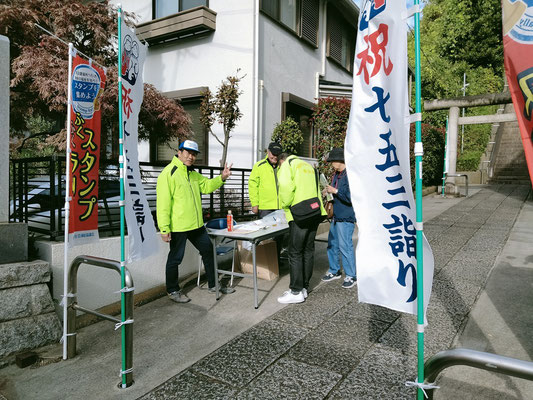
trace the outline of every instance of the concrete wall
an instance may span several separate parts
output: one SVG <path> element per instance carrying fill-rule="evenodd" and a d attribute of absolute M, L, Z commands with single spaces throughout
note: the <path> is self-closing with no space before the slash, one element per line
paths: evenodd
<path fill-rule="evenodd" d="M 78 277 L 78 303 L 87 308 L 96 309 L 120 301 L 120 294 L 115 292 L 121 289 L 120 277 L 116 272 L 89 265 L 82 265 L 79 270 Z M 168 250 L 168 245 L 159 240 L 159 250 L 157 254 L 140 262 L 136 262 L 126 265 L 133 277 L 136 295 L 137 294 L 165 283 L 165 267 Z M 64 244 L 60 242 L 39 241 L 35 244 L 39 251 L 39 258 L 48 262 L 52 272 L 52 297 L 59 302 L 63 293 L 63 274 Z M 110 238 L 104 238 L 95 243 L 73 247 L 69 251 L 68 266 L 77 255 L 89 255 L 116 260 L 120 260 L 120 236 Z M 188 241 L 184 258 L 179 270 L 180 280 L 198 271 L 199 259 L 197 251 Z M 128 248 L 128 242 L 126 236 L 126 248 Z"/>

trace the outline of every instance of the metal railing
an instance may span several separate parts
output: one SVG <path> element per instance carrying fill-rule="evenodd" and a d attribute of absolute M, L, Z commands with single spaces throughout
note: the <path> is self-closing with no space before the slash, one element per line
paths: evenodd
<path fill-rule="evenodd" d="M 424 366 L 424 375 L 426 383 L 434 383 L 440 372 L 449 367 L 457 365 L 463 365 L 525 379 L 529 380 L 533 380 L 533 363 L 489 353 L 466 349 L 453 349 L 440 352 L 427 360 Z M 432 399 L 434 389 L 426 389 L 428 395 L 428 399 Z"/>
<path fill-rule="evenodd" d="M 65 157 L 60 155 L 55 156 L 19 159 L 12 159 L 10 167 L 10 222 L 27 222 L 29 231 L 41 235 L 47 236 L 52 240 L 63 238 L 64 221 L 65 173 Z M 210 194 L 202 195 L 202 206 L 205 221 L 224 216 L 230 208 L 236 219 L 243 220 L 253 218 L 248 196 L 248 180 L 251 169 L 232 168 L 232 174 L 223 187 Z M 119 205 L 120 194 L 118 164 L 101 162 L 98 200 L 99 228 L 100 236 L 114 236 L 120 234 Z M 141 162 L 140 167 L 145 191 L 150 208 L 155 220 L 157 177 L 167 163 L 151 163 Z M 195 166 L 196 171 L 209 178 L 217 177 L 222 171 L 222 167 Z"/>
<path fill-rule="evenodd" d="M 76 356 L 76 321 L 77 311 L 88 313 L 113 322 L 117 324 L 121 324 L 121 320 L 109 315 L 105 314 L 80 306 L 77 302 L 77 278 L 78 270 L 81 264 L 86 264 L 109 269 L 116 271 L 120 277 L 121 271 L 120 263 L 119 261 L 84 255 L 76 257 L 69 267 L 67 293 L 70 295 L 64 299 L 67 307 L 67 330 L 66 334 L 67 350 L 67 360 Z M 124 324 L 125 330 L 125 361 L 126 367 L 125 371 L 131 370 L 133 365 L 133 323 Z M 133 320 L 133 290 L 124 292 L 125 306 L 125 320 Z M 134 286 L 132 277 L 127 268 L 125 268 L 125 287 L 132 290 Z M 125 372 L 126 387 L 133 385 L 133 376 L 132 372 Z"/>

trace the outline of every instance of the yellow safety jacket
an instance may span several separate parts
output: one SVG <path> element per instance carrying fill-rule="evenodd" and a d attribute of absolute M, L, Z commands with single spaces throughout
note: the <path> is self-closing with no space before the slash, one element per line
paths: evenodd
<path fill-rule="evenodd" d="M 319 190 L 315 173 L 315 169 L 308 163 L 292 155 L 285 160 L 279 169 L 278 179 L 279 181 L 279 193 L 280 203 L 286 214 L 287 221 L 292 221 L 293 218 L 290 212 L 289 207 L 305 200 L 315 197 L 319 198 L 321 209 L 321 213 L 324 217 L 327 214 L 323 206 L 322 197 Z"/>
<path fill-rule="evenodd" d="M 278 168 L 273 167 L 269 162 L 267 157 L 259 161 L 253 166 L 248 183 L 249 196 L 252 207 L 258 206 L 260 210 L 273 210 L 280 209 L 278 190 L 278 177 L 277 179 Z"/>
<path fill-rule="evenodd" d="M 158 226 L 162 234 L 173 232 L 182 232 L 192 230 L 199 228 L 204 224 L 203 220 L 201 200 L 201 193 L 206 194 L 211 193 L 224 184 L 220 176 L 212 179 L 207 178 L 195 171 L 189 171 L 187 167 L 175 155 L 170 164 L 166 166 L 158 177 L 156 189 L 157 199 L 156 209 Z"/>

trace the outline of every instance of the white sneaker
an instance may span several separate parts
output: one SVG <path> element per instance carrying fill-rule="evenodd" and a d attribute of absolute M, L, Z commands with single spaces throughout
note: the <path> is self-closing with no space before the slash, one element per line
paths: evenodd
<path fill-rule="evenodd" d="M 278 297 L 277 301 L 282 304 L 287 304 L 300 303 L 305 301 L 305 297 L 304 296 L 303 291 L 301 291 L 297 294 L 293 294 L 291 290 L 289 290 L 284 292 L 284 294 L 280 297 Z"/>
<path fill-rule="evenodd" d="M 305 300 L 308 296 L 308 293 L 306 288 L 304 288 L 303 287 L 302 292 Z"/>

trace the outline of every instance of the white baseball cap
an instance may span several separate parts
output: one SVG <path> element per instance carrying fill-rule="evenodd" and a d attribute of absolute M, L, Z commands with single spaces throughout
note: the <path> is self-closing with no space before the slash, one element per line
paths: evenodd
<path fill-rule="evenodd" d="M 198 145 L 195 141 L 189 140 L 185 140 L 179 145 L 179 149 L 181 150 L 186 149 L 184 150 L 194 151 L 198 153 L 199 153 L 199 150 Z"/>

